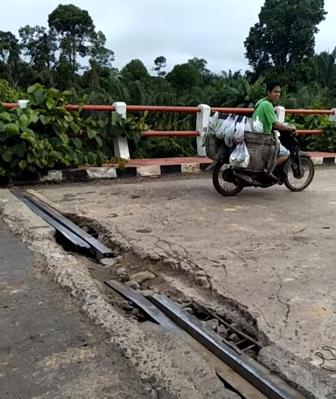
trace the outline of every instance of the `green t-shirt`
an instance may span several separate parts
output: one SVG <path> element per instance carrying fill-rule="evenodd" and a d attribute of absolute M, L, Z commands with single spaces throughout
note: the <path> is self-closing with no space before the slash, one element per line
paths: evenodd
<path fill-rule="evenodd" d="M 277 118 L 272 103 L 266 99 L 262 99 L 257 102 L 255 106 L 255 110 L 252 117 L 254 121 L 258 117 L 261 122 L 262 122 L 263 126 L 263 133 L 267 134 L 271 134 L 273 129 L 273 125 L 276 121 L 277 123 Z"/>

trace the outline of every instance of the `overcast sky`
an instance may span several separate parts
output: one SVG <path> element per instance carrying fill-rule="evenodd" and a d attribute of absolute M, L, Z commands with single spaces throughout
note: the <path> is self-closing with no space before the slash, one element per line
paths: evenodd
<path fill-rule="evenodd" d="M 107 46 L 115 52 L 115 59 L 114 66 L 120 68 L 132 59 L 137 58 L 141 59 L 149 69 L 153 67 L 153 60 L 161 54 L 167 58 L 167 72 L 176 64 L 185 62 L 189 59 L 195 57 L 205 58 L 208 62 L 208 68 L 215 73 L 224 70 L 244 70 L 249 67 L 244 57 L 244 48 L 243 43 L 248 34 L 250 27 L 258 21 L 258 15 L 264 0 L 77 0 L 67 1 L 45 0 L 11 0 L 2 2 L 0 17 L 0 29 L 4 31 L 10 31 L 18 36 L 17 30 L 26 24 L 47 26 L 48 15 L 60 4 L 74 4 L 88 11 L 93 20 L 97 30 L 101 30 L 107 36 Z M 320 31 L 316 37 L 316 51 L 333 50 L 336 45 L 336 0 L 325 0 L 325 9 L 328 13 L 326 19 L 319 25 Z"/>

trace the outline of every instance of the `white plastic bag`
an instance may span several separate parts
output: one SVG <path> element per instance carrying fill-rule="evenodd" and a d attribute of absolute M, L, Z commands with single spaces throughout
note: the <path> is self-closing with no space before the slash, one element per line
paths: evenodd
<path fill-rule="evenodd" d="M 234 137 L 235 142 L 238 143 L 242 142 L 244 138 L 244 134 L 245 128 L 246 117 L 244 117 L 240 120 L 241 121 L 236 123 Z"/>
<path fill-rule="evenodd" d="M 219 119 L 218 121 L 218 125 L 215 136 L 219 139 L 224 139 L 226 126 L 226 119 Z"/>
<path fill-rule="evenodd" d="M 225 129 L 224 134 L 224 141 L 227 146 L 230 147 L 233 145 L 233 140 L 234 136 L 235 126 L 236 117 L 231 115 L 231 116 L 226 119 Z"/>
<path fill-rule="evenodd" d="M 253 121 L 253 125 L 252 126 L 253 132 L 258 133 L 262 133 L 264 132 L 263 127 L 263 125 L 258 116 L 257 116 L 256 120 Z"/>
<path fill-rule="evenodd" d="M 224 137 L 225 128 L 226 124 L 226 120 L 221 118 L 219 118 L 219 115 L 217 111 L 215 114 L 210 117 L 208 129 L 206 135 L 207 136 L 214 136 L 219 139 L 223 139 Z M 206 136 L 205 138 L 204 136 L 202 141 L 207 142 Z"/>
<path fill-rule="evenodd" d="M 200 145 L 204 146 L 206 145 L 209 139 L 209 137 L 214 136 L 215 136 L 215 132 L 217 131 L 218 127 L 218 113 L 217 111 L 214 115 L 210 116 L 209 123 L 208 127 L 204 133 L 203 131 L 202 138 L 202 144 Z"/>
<path fill-rule="evenodd" d="M 242 168 L 247 168 L 249 164 L 250 158 L 250 156 L 248 150 L 246 146 L 245 141 L 241 141 L 236 147 L 232 153 L 231 153 L 229 161 L 232 166 Z"/>
<path fill-rule="evenodd" d="M 210 116 L 209 121 L 208 129 L 206 134 L 209 135 L 215 135 L 215 132 L 218 126 L 218 120 L 219 120 L 218 116 L 218 112 L 217 111 L 214 115 Z"/>
<path fill-rule="evenodd" d="M 253 132 L 252 127 L 253 122 L 252 118 L 246 118 L 245 127 L 245 132 Z"/>

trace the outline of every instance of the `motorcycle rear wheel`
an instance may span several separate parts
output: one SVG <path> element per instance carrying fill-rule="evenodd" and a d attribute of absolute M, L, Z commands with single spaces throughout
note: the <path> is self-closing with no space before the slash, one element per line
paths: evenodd
<path fill-rule="evenodd" d="M 233 182 L 225 180 L 225 172 L 228 168 L 228 164 L 217 164 L 214 169 L 213 172 L 212 178 L 213 180 L 213 184 L 215 188 L 218 193 L 224 196 L 234 196 L 241 192 L 243 190 L 244 186 L 240 184 L 236 184 L 235 182 Z"/>
<path fill-rule="evenodd" d="M 299 192 L 305 190 L 309 186 L 313 179 L 315 172 L 315 168 L 313 163 L 311 159 L 303 155 L 301 158 L 302 163 L 302 167 L 304 170 L 304 175 L 300 178 L 295 178 L 291 167 L 286 178 L 284 182 L 285 186 L 290 190 L 294 192 Z"/>

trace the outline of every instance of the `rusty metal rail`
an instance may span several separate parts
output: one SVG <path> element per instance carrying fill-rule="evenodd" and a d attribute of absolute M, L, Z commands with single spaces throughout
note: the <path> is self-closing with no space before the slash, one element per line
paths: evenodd
<path fill-rule="evenodd" d="M 43 219 L 56 230 L 56 232 L 62 236 L 77 248 L 89 252 L 98 260 L 103 258 L 112 256 L 112 251 L 103 244 L 60 213 L 55 209 L 22 189 L 13 189 L 12 191 L 14 195 L 27 205 L 31 210 Z"/>
<path fill-rule="evenodd" d="M 303 395 L 292 388 L 286 383 L 249 357 L 242 351 L 230 344 L 222 341 L 218 336 L 206 330 L 196 318 L 178 306 L 166 296 L 158 294 L 150 295 L 147 299 L 132 289 L 117 281 L 105 281 L 105 284 L 133 303 L 148 315 L 151 319 L 159 324 L 165 329 L 174 333 L 185 339 L 185 333 L 187 333 L 218 358 L 240 375 L 243 380 L 247 381 L 263 395 L 269 399 L 304 399 Z"/>
<path fill-rule="evenodd" d="M 302 395 L 286 384 L 284 381 L 274 377 L 271 373 L 256 362 L 242 353 L 237 352 L 230 346 L 223 342 L 213 334 L 209 334 L 200 324 L 197 319 L 179 307 L 167 297 L 163 295 L 155 294 L 151 297 L 152 302 L 179 326 L 186 331 L 193 337 L 213 353 L 220 359 L 227 364 L 242 377 L 263 393 L 268 399 L 305 399 Z"/>

